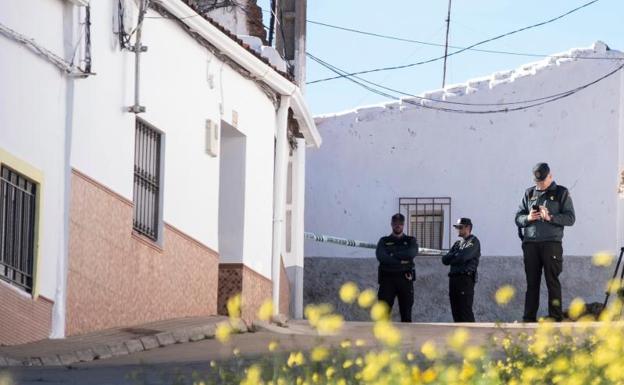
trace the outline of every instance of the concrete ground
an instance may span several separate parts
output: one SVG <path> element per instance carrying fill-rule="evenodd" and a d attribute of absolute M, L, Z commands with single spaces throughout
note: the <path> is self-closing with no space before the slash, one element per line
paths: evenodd
<path fill-rule="evenodd" d="M 281 328 L 270 325 L 266 325 L 256 332 L 235 335 L 228 344 L 224 345 L 213 339 L 164 346 L 159 348 L 111 358 L 80 363 L 59 367 L 8 367 L 0 370 L 0 385 L 18 384 L 31 385 L 37 384 L 54 385 L 67 384 L 95 385 L 192 384 L 192 373 L 208 373 L 211 360 L 227 362 L 231 365 L 240 365 L 241 360 L 252 360 L 267 356 L 269 342 L 278 341 L 281 352 L 307 350 L 319 342 L 319 337 L 302 320 L 289 323 L 288 328 Z M 434 324 L 417 323 L 413 324 L 397 324 L 403 335 L 403 349 L 407 351 L 418 351 L 422 343 L 428 340 L 432 340 L 444 343 L 448 335 L 457 328 L 457 324 Z M 344 338 L 366 340 L 365 350 L 377 345 L 372 334 L 372 324 L 368 322 L 348 322 L 340 334 L 332 337 L 323 337 L 323 341 L 329 345 L 337 346 Z M 515 332 L 526 331 L 530 333 L 536 325 L 513 324 L 497 325 L 490 323 L 462 325 L 470 330 L 473 342 L 485 342 L 488 337 L 508 331 Z M 232 353 L 235 348 L 239 350 L 240 359 L 236 359 Z"/>

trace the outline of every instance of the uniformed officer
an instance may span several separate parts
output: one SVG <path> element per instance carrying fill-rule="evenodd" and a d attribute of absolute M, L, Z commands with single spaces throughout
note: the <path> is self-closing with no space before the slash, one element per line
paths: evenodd
<path fill-rule="evenodd" d="M 378 275 L 379 290 L 378 293 L 378 299 L 386 303 L 391 311 L 396 296 L 398 298 L 401 322 L 411 322 L 411 313 L 414 299 L 413 282 L 415 278 L 414 263 L 413 261 L 418 252 L 418 245 L 415 238 L 407 235 L 403 233 L 405 218 L 402 214 L 398 213 L 393 215 L 391 220 L 392 234 L 381 238 L 378 243 L 376 250 L 376 256 L 379 262 Z"/>
<path fill-rule="evenodd" d="M 475 318 L 472 310 L 474 294 L 474 288 L 477 278 L 477 269 L 481 253 L 479 239 L 472 232 L 473 225 L 470 218 L 460 218 L 453 226 L 458 230 L 458 235 L 461 239 L 454 243 L 454 244 L 447 254 L 442 257 L 442 261 L 444 265 L 450 265 L 449 280 L 449 295 L 454 322 L 475 322 Z"/>
<path fill-rule="evenodd" d="M 548 290 L 548 316 L 558 322 L 563 319 L 561 285 L 558 277 L 562 271 L 563 256 L 562 241 L 565 226 L 572 226 L 575 222 L 575 212 L 568 189 L 555 183 L 547 163 L 538 163 L 533 169 L 535 185 L 526 190 L 515 217 L 516 225 L 524 230 L 522 246 L 527 284 L 523 321 L 528 322 L 535 322 L 539 305 L 539 297 L 542 271 L 543 269 Z"/>

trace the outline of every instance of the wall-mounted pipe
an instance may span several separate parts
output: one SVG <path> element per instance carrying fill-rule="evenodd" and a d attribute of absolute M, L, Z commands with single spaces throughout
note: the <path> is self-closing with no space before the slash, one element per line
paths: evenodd
<path fill-rule="evenodd" d="M 279 311 L 279 305 L 281 260 L 282 248 L 284 241 L 284 223 L 286 196 L 288 153 L 289 149 L 287 136 L 288 114 L 290 106 L 290 96 L 282 95 L 280 101 L 280 105 L 277 112 L 276 117 L 275 162 L 274 167 L 274 185 L 273 192 L 274 196 L 273 209 L 273 226 L 272 249 L 272 272 L 271 276 L 272 280 L 272 293 L 273 309 L 275 316 Z"/>
<path fill-rule="evenodd" d="M 128 111 L 136 114 L 145 112 L 146 110 L 145 106 L 140 106 L 140 65 L 141 53 L 147 51 L 147 46 L 142 45 L 142 26 L 145 14 L 147 11 L 149 4 L 149 0 L 140 0 L 139 11 L 137 24 L 135 44 L 131 49 L 135 55 L 135 83 L 134 92 L 135 96 L 134 101 L 134 105 L 128 108 Z"/>

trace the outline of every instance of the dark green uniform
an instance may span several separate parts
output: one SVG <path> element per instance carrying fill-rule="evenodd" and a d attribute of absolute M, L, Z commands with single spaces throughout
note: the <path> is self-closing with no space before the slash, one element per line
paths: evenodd
<path fill-rule="evenodd" d="M 391 310 L 396 296 L 398 298 L 399 308 L 402 322 L 411 322 L 411 313 L 414 299 L 413 282 L 415 278 L 414 263 L 413 261 L 418 252 L 418 245 L 415 238 L 404 234 L 399 237 L 392 235 L 380 238 L 376 250 L 376 256 L 379 262 L 378 275 L 379 290 L 378 295 L 378 299 L 387 303 Z"/>

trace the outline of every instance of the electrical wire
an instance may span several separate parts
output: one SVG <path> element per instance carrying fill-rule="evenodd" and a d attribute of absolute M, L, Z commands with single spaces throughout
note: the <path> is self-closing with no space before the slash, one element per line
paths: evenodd
<path fill-rule="evenodd" d="M 376 87 L 405 96 L 412 97 L 421 100 L 439 103 L 456 105 L 467 106 L 498 106 L 515 105 L 531 103 L 546 100 L 580 90 L 579 87 L 555 94 L 543 97 L 518 101 L 493 103 L 477 103 L 461 102 L 440 100 L 417 95 L 389 87 L 383 85 L 363 78 L 355 75 L 353 76 L 347 76 L 355 79 L 359 81 L 370 85 Z M 348 71 L 342 70 L 315 56 L 308 52 L 306 53 L 309 57 L 313 57 L 334 68 L 347 75 Z"/>
<path fill-rule="evenodd" d="M 314 61 L 327 68 L 331 71 L 342 76 L 352 82 L 369 91 L 384 97 L 423 108 L 433 110 L 452 113 L 475 114 L 487 114 L 504 113 L 524 110 L 535 107 L 547 104 L 566 98 L 579 92 L 615 74 L 624 68 L 624 64 L 621 65 L 604 75 L 590 82 L 578 87 L 573 90 L 551 96 L 544 100 L 523 106 L 509 108 L 485 110 L 471 110 L 457 109 L 435 106 L 431 106 L 410 100 L 402 99 L 390 94 L 373 88 L 353 78 L 345 71 L 338 68 L 320 59 L 310 53 L 306 54 Z"/>
<path fill-rule="evenodd" d="M 592 0 L 562 14 L 550 19 L 518 29 L 483 40 L 448 54 L 447 57 L 453 56 L 466 51 L 472 48 L 524 31 L 542 26 L 554 22 L 591 5 L 601 0 Z M 371 69 L 345 74 L 339 76 L 329 77 L 308 82 L 306 84 L 313 84 L 337 79 L 342 78 L 348 75 L 359 75 L 369 73 L 409 68 L 416 66 L 438 61 L 443 60 L 446 56 L 439 56 L 437 57 L 409 64 L 386 67 Z"/>
<path fill-rule="evenodd" d="M 325 23 L 311 20 L 307 20 L 307 22 L 313 24 L 344 31 L 391 40 L 399 41 L 421 45 L 436 47 L 445 47 L 445 44 L 431 42 L 404 38 L 359 30 Z M 544 58 L 556 56 L 551 54 L 546 54 L 523 52 L 518 52 L 497 50 L 493 50 L 474 48 L 470 48 L 462 46 L 449 45 L 448 47 L 454 49 L 465 49 L 469 51 L 496 54 L 502 54 L 506 55 L 530 57 Z M 624 58 L 590 57 L 575 56 L 574 58 L 580 59 L 597 60 L 624 60 Z M 566 56 L 556 55 L 558 57 L 564 57 Z"/>

